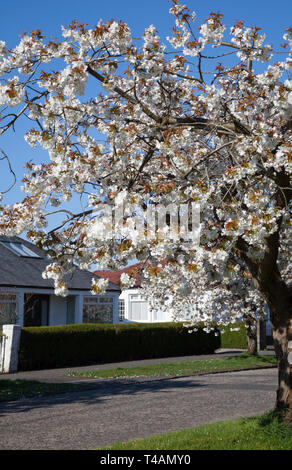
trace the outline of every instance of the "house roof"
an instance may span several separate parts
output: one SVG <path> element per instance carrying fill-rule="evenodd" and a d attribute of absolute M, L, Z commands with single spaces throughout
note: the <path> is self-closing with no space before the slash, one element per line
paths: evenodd
<path fill-rule="evenodd" d="M 141 277 L 139 274 L 139 269 L 143 264 L 144 266 L 144 262 L 140 262 L 135 264 L 128 266 L 123 269 L 115 271 L 105 270 L 98 270 L 94 271 L 95 274 L 100 277 L 107 279 L 111 282 L 117 284 L 115 285 L 119 285 L 120 281 L 120 278 L 123 273 L 125 273 L 129 275 L 133 274 L 135 276 L 133 276 L 136 280 L 134 288 L 135 287 L 140 287 L 141 285 Z"/>
<path fill-rule="evenodd" d="M 54 281 L 51 279 L 43 279 L 42 274 L 48 264 L 52 263 L 52 259 L 48 258 L 45 252 L 33 244 L 19 237 L 12 237 L 0 236 L 0 286 L 11 287 L 44 288 L 54 288 Z M 90 290 L 92 277 L 100 278 L 94 273 L 76 268 L 74 272 L 65 278 L 69 290 Z M 21 243 L 39 257 L 21 256 L 15 253 L 10 249 L 3 242 Z M 115 284 L 110 282 L 106 291 L 120 291 L 119 287 Z"/>
<path fill-rule="evenodd" d="M 136 279 L 134 287 L 141 287 L 142 279 L 140 275 L 141 269 L 145 266 L 145 261 L 142 261 L 135 264 L 126 267 L 120 270 L 115 271 L 105 270 L 95 270 L 94 273 L 98 276 L 107 279 L 111 282 L 120 285 L 120 278 L 123 273 L 130 275 Z M 167 264 L 167 260 L 161 260 L 159 264 L 163 267 Z M 150 267 L 150 263 L 146 263 L 148 267 Z"/>

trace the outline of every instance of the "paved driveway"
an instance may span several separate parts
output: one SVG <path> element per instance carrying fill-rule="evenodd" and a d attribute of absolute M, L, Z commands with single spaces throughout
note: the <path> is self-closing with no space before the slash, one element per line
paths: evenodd
<path fill-rule="evenodd" d="M 0 449 L 26 450 L 88 450 L 116 442 L 145 437 L 154 434 L 177 430 L 212 422 L 257 414 L 272 408 L 274 404 L 277 380 L 277 369 L 272 369 L 235 372 L 192 377 L 183 377 L 174 379 L 148 380 L 136 383 L 133 379 L 126 384 L 118 380 L 100 381 L 96 389 L 31 399 L 24 399 L 13 402 L 4 402 L 0 404 Z"/>

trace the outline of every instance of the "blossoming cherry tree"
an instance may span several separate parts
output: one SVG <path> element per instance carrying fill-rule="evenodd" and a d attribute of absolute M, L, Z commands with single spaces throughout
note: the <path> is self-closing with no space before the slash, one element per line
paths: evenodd
<path fill-rule="evenodd" d="M 236 294 L 239 303 L 225 302 L 230 307 L 215 309 L 222 323 L 235 319 L 253 302 L 257 309 L 260 302 L 266 302 L 270 311 L 279 375 L 276 409 L 289 420 L 292 412 L 291 365 L 288 358 L 292 345 L 291 239 L 292 99 L 291 64 L 292 28 L 285 30 L 284 42 L 278 52 L 265 42 L 265 36 L 258 27 L 248 27 L 239 21 L 227 32 L 221 14 L 212 13 L 199 28 L 193 28 L 197 16 L 176 0 L 172 0 L 170 11 L 176 21 L 172 33 L 164 44 L 153 24 L 145 30 L 140 41 L 132 38 L 130 29 L 125 23 L 116 21 L 100 22 L 92 29 L 75 21 L 67 28 L 62 28 L 63 37 L 60 41 L 48 39 L 38 30 L 23 35 L 18 45 L 9 51 L 4 41 L 0 42 L 0 81 L 1 134 L 17 130 L 19 120 L 29 118 L 29 128 L 24 138 L 33 147 L 39 146 L 48 151 L 48 160 L 40 164 L 28 163 L 23 182 L 25 195 L 23 201 L 8 206 L 2 201 L 0 226 L 1 234 L 18 234 L 25 232 L 32 241 L 47 249 L 53 260 L 43 275 L 54 279 L 57 294 L 66 295 L 64 276 L 75 263 L 86 270 L 98 263 L 102 268 L 119 269 L 130 259 L 142 260 L 141 268 L 145 289 L 156 291 L 164 302 L 172 298 L 177 312 L 190 300 L 202 299 L 192 313 L 192 323 L 203 320 L 210 325 L 212 318 L 212 305 L 225 290 L 227 299 Z M 167 225 L 153 237 L 147 237 L 148 224 L 144 216 L 149 206 L 188 205 L 194 203 L 200 206 L 200 242 L 195 245 L 183 237 L 170 238 Z M 110 226 L 109 213 L 103 207 L 114 207 L 116 201 L 129 203 L 137 209 L 126 209 L 120 224 Z M 56 212 L 64 218 L 54 230 L 47 230 L 48 217 Z M 77 195 L 82 199 L 82 207 L 74 213 L 68 207 L 69 200 Z M 106 281 L 94 281 L 92 288 L 97 294 L 106 288 Z M 136 230 L 138 218 L 142 230 Z M 132 279 L 123 279 L 131 286 Z"/>

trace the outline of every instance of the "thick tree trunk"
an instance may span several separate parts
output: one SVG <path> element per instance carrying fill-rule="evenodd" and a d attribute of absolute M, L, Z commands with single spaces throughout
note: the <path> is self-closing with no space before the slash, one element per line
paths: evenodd
<path fill-rule="evenodd" d="M 270 318 L 273 330 L 274 347 L 278 365 L 278 385 L 275 411 L 280 418 L 288 422 L 292 425 L 292 359 L 290 365 L 288 359 L 289 351 L 292 339 L 292 286 L 285 283 L 281 276 L 277 263 L 280 243 L 279 240 L 279 232 L 274 232 L 267 240 L 267 244 L 264 257 L 259 263 L 250 259 L 247 255 L 248 246 L 243 239 L 238 239 L 238 247 L 240 255 L 247 265 L 255 286 L 262 294 L 267 302 L 270 310 Z"/>
<path fill-rule="evenodd" d="M 273 330 L 273 335 L 275 352 L 278 364 L 278 386 L 275 410 L 281 418 L 288 422 L 292 425 L 292 359 L 289 358 L 290 347 L 292 340 L 292 286 L 285 283 L 281 276 L 279 269 L 278 262 L 280 243 L 280 233 L 282 229 L 282 218 L 277 219 L 277 229 L 266 239 L 264 256 L 260 261 L 252 260 L 248 255 L 249 246 L 241 236 L 237 242 L 238 255 L 245 261 L 252 279 L 256 288 L 261 292 L 267 302 L 270 309 L 270 317 Z M 277 171 L 273 176 L 274 182 L 279 186 L 274 198 L 275 207 L 287 209 L 292 197 L 291 177 L 283 168 L 281 172 Z"/>
<path fill-rule="evenodd" d="M 273 338 L 278 367 L 278 387 L 275 407 L 275 411 L 279 414 L 280 418 L 292 424 L 292 354 L 289 355 L 289 351 L 292 353 L 292 290 L 283 281 L 278 279 L 273 285 L 269 303 L 271 321 L 273 329 Z"/>
<path fill-rule="evenodd" d="M 278 365 L 278 386 L 275 410 L 280 416 L 284 420 L 292 424 L 292 361 L 289 356 L 289 345 L 291 345 L 292 337 L 292 318 L 289 323 L 277 327 L 273 329 L 273 335 L 275 351 Z"/>

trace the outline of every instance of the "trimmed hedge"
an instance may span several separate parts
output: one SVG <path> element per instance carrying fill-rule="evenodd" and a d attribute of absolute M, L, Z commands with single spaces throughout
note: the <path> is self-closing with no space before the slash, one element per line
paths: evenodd
<path fill-rule="evenodd" d="M 238 323 L 231 324 L 227 326 L 220 328 L 225 331 L 221 335 L 221 348 L 242 349 L 246 349 L 247 347 L 246 333 L 245 322 L 236 322 Z M 234 329 L 239 329 L 239 331 L 230 331 Z"/>
<path fill-rule="evenodd" d="M 121 324 L 117 325 L 95 324 L 81 324 L 45 327 L 28 327 L 22 328 L 19 356 L 19 370 L 30 370 L 74 366 L 114 361 L 133 360 L 160 357 L 213 353 L 220 345 L 220 334 L 204 332 L 202 326 L 195 332 L 190 333 L 181 323 L 159 323 L 157 324 Z"/>

